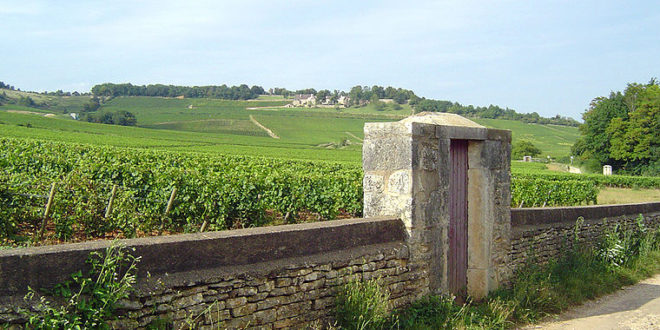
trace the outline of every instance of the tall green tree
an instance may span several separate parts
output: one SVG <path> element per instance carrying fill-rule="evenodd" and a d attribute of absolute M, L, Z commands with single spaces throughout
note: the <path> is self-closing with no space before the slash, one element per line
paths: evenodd
<path fill-rule="evenodd" d="M 629 171 L 655 175 L 660 174 L 660 87 L 656 85 L 650 85 L 642 89 L 635 89 L 634 100 L 632 104 L 632 110 L 627 121 L 620 118 L 614 118 L 607 129 L 607 133 L 611 135 L 610 148 L 610 157 L 625 162 Z"/>
<path fill-rule="evenodd" d="M 612 120 L 616 118 L 627 119 L 628 109 L 624 100 L 624 95 L 620 92 L 613 92 L 607 97 L 598 97 L 592 100 L 589 108 L 583 115 L 584 124 L 579 127 L 581 136 L 572 148 L 572 152 L 581 159 L 585 161 L 592 160 L 593 166 L 595 168 L 608 163 L 612 165 L 613 161 L 609 154 L 611 134 L 606 131 Z"/>
<path fill-rule="evenodd" d="M 612 165 L 626 173 L 660 175 L 660 88 L 654 78 L 647 84 L 630 83 L 624 92 L 612 92 L 609 97 L 599 97 L 593 100 L 589 109 L 583 114 L 584 124 L 579 128 L 582 135 L 572 148 L 572 153 L 585 161 L 593 170 L 605 164 Z"/>

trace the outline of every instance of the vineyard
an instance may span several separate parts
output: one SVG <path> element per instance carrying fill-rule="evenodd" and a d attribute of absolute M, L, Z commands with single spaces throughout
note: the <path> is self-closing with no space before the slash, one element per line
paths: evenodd
<path fill-rule="evenodd" d="M 104 237 L 132 237 L 172 232 L 196 232 L 202 230 L 218 230 L 359 216 L 362 212 L 362 169 L 356 164 L 284 160 L 243 156 L 227 156 L 73 144 L 26 139 L 0 138 L 0 238 L 4 245 L 15 245 L 34 238 L 43 230 L 45 240 L 62 241 L 76 241 Z M 629 187 L 660 187 L 660 178 L 557 174 L 528 166 L 514 166 L 511 186 L 513 207 L 575 205 L 595 203 L 599 186 L 610 185 Z"/>
<path fill-rule="evenodd" d="M 32 140 L 0 139 L 0 217 L 3 221 L 0 226 L 0 234 L 10 244 L 16 234 L 36 232 L 42 220 L 50 189 L 55 181 L 54 201 L 48 219 L 47 231 L 56 240 L 87 239 L 117 232 L 126 238 L 154 231 L 198 231 L 204 223 L 208 230 L 217 230 L 265 225 L 274 221 L 291 223 L 309 218 L 316 220 L 336 218 L 340 214 L 361 216 L 362 203 L 361 168 L 355 166 L 234 156 L 214 156 L 106 147 L 84 146 Z M 115 185 L 112 210 L 106 218 L 106 211 Z M 176 192 L 170 208 L 168 204 L 175 188 Z"/>

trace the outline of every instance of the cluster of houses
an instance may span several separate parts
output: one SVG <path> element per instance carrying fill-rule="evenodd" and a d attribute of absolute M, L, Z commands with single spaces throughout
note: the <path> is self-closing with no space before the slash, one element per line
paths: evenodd
<path fill-rule="evenodd" d="M 287 107 L 302 107 L 325 106 L 331 107 L 334 106 L 338 106 L 349 107 L 349 98 L 343 95 L 339 96 L 336 101 L 330 96 L 326 96 L 322 102 L 318 103 L 314 94 L 296 94 L 292 103 L 287 105 Z"/>

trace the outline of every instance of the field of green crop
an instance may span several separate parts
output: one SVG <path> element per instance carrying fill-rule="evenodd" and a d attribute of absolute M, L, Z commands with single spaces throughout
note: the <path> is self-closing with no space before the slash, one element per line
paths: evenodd
<path fill-rule="evenodd" d="M 287 141 L 283 139 L 274 139 L 264 135 L 261 131 L 251 129 L 254 135 L 247 135 L 245 130 L 233 135 L 230 131 L 203 132 L 193 131 L 155 129 L 97 124 L 58 118 L 50 118 L 38 115 L 15 113 L 0 111 L 0 136 L 7 137 L 33 138 L 56 141 L 90 144 L 178 151 L 192 151 L 216 154 L 249 155 L 293 159 L 324 160 L 359 163 L 361 155 L 358 145 L 341 149 L 329 149 L 317 147 L 314 143 L 306 143 L 298 141 Z"/>
<path fill-rule="evenodd" d="M 17 245 L 28 237 L 33 241 L 37 240 L 45 201 L 53 184 L 57 199 L 53 204 L 47 230 L 49 239 L 64 240 L 93 238 L 117 234 L 128 237 L 159 231 L 198 231 L 202 226 L 214 230 L 265 225 L 277 220 L 290 223 L 304 220 L 310 215 L 313 220 L 332 219 L 341 214 L 360 216 L 362 209 L 362 173 L 359 165 L 273 159 L 260 157 L 232 156 L 212 156 L 196 153 L 185 153 L 50 142 L 41 140 L 0 138 L 0 244 Z M 106 208 L 110 199 L 115 200 L 111 214 Z"/>

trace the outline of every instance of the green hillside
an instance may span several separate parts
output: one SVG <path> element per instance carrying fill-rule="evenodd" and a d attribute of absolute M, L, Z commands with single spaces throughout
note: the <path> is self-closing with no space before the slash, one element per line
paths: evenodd
<path fill-rule="evenodd" d="M 347 162 L 360 162 L 364 123 L 369 122 L 398 120 L 410 114 L 410 108 L 405 106 L 398 110 L 389 105 L 379 109 L 369 105 L 364 107 L 343 109 L 327 108 L 283 108 L 290 101 L 276 98 L 268 98 L 246 101 L 236 101 L 213 99 L 188 99 L 153 97 L 119 97 L 106 101 L 99 111 L 128 111 L 136 115 L 138 127 L 95 124 L 73 120 L 67 113 L 80 111 L 88 96 L 57 97 L 11 91 L 15 97 L 28 95 L 39 104 L 39 108 L 7 104 L 0 106 L 0 136 L 9 136 L 116 146 L 202 152 L 221 154 L 241 154 L 283 158 L 327 160 Z M 528 124 L 515 121 L 488 119 L 472 119 L 477 122 L 488 127 L 513 130 L 514 142 L 522 138 L 530 140 L 543 151 L 543 156 L 549 155 L 555 158 L 568 155 L 570 147 L 579 134 L 575 127 Z M 277 138 L 270 137 L 264 128 L 269 129 Z"/>
<path fill-rule="evenodd" d="M 579 136 L 579 130 L 575 127 L 552 125 L 544 125 L 523 123 L 519 121 L 491 119 L 470 118 L 474 121 L 489 128 L 507 129 L 512 131 L 512 138 L 514 143 L 522 138 L 530 141 L 543 152 L 539 157 L 544 157 L 549 155 L 553 158 L 557 158 L 569 156 L 571 147 Z"/>

